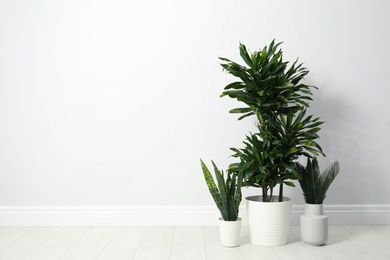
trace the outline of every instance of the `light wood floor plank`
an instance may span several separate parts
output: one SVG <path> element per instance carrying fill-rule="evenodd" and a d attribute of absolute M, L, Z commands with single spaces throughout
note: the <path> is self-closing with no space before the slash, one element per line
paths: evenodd
<path fill-rule="evenodd" d="M 59 259 L 64 260 L 95 260 L 105 247 L 112 238 L 119 227 L 93 227 L 75 244 Z"/>
<path fill-rule="evenodd" d="M 390 226 L 375 226 L 373 227 L 379 230 L 387 235 L 390 235 Z"/>
<path fill-rule="evenodd" d="M 220 242 L 219 233 L 218 227 L 204 227 L 204 236 L 206 255 L 206 259 L 211 260 L 238 260 L 243 259 L 241 255 L 241 253 L 239 247 L 232 248 L 228 248 L 221 246 Z M 240 245 L 241 247 L 242 243 L 240 240 Z"/>
<path fill-rule="evenodd" d="M 375 250 L 362 240 L 357 237 L 351 232 L 341 226 L 330 226 L 329 229 L 329 239 L 333 241 L 333 243 L 337 244 L 343 250 L 354 259 L 360 260 L 369 259 L 386 259 L 384 254 L 380 253 Z"/>
<path fill-rule="evenodd" d="M 142 239 L 134 257 L 133 260 L 169 260 L 174 233 L 174 227 L 148 227 Z"/>
<path fill-rule="evenodd" d="M 0 249 L 4 248 L 5 247 L 9 244 L 21 237 L 32 231 L 37 228 L 29 227 L 11 227 L 9 228 L 5 228 L 0 234 Z"/>
<path fill-rule="evenodd" d="M 335 259 L 351 260 L 354 258 L 349 254 L 345 251 L 345 250 L 340 244 L 336 243 L 335 243 L 330 239 L 328 239 L 328 241 L 325 245 L 319 246 L 315 246 L 305 243 L 302 241 L 298 242 L 305 247 L 304 248 L 314 256 L 314 259 L 322 260 Z M 298 239 L 301 240 L 300 235 L 300 227 L 298 226 L 293 226 L 295 227 L 291 227 L 291 230 Z"/>
<path fill-rule="evenodd" d="M 170 260 L 205 260 L 206 258 L 205 253 L 205 249 L 203 231 L 203 227 L 176 227 L 171 251 Z"/>
<path fill-rule="evenodd" d="M 275 247 L 275 251 L 277 255 L 280 259 L 299 260 L 311 260 L 315 259 L 315 256 L 311 254 L 300 240 L 299 240 L 290 230 L 288 238 L 288 242 L 285 246 Z"/>
<path fill-rule="evenodd" d="M 344 228 L 353 233 L 355 239 L 363 241 L 368 246 L 372 248 L 370 251 L 377 251 L 378 256 L 379 258 L 379 252 L 381 253 L 390 259 L 390 234 L 385 234 L 388 232 L 384 232 L 384 229 L 377 226 L 373 227 L 363 226 L 345 226 Z"/>
<path fill-rule="evenodd" d="M 67 227 L 57 233 L 47 241 L 41 245 L 35 250 L 28 255 L 24 260 L 49 260 L 58 259 L 78 241 L 79 241 L 81 237 L 85 235 L 91 228 L 89 227 Z"/>
<path fill-rule="evenodd" d="M 97 260 L 117 260 L 132 259 L 141 241 L 146 230 L 146 227 L 120 227 L 119 229 L 98 257 Z"/>
<path fill-rule="evenodd" d="M 59 227 L 42 227 L 38 228 L 35 228 L 31 231 L 15 240 L 0 250 L 0 259 L 14 259 L 12 260 L 22 259 L 26 256 L 32 252 L 42 244 L 49 240 L 49 239 L 62 229 Z"/>
<path fill-rule="evenodd" d="M 242 229 L 241 239 L 242 243 L 239 248 L 239 249 L 241 253 L 242 259 L 249 260 L 261 259 L 278 260 L 280 259 L 276 253 L 275 249 L 272 247 L 261 246 L 252 244 L 250 241 L 249 234 L 249 230 L 248 226 L 244 226 Z"/>

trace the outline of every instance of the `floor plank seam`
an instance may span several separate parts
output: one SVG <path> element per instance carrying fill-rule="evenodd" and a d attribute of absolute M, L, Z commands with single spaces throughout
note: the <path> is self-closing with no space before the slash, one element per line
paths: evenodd
<path fill-rule="evenodd" d="M 34 251 L 38 250 L 41 246 L 47 242 L 60 232 L 65 229 L 63 228 L 65 227 L 59 227 L 59 230 L 56 232 L 51 236 L 44 241 L 31 251 L 25 256 L 21 259 L 25 259 L 29 257 L 27 256 L 30 256 Z"/>
<path fill-rule="evenodd" d="M 173 245 L 174 239 L 177 229 L 177 228 L 175 225 L 173 234 L 172 239 L 170 245 L 169 257 L 168 260 L 171 258 Z"/>
<path fill-rule="evenodd" d="M 16 241 L 31 233 L 38 228 L 35 227 L 33 228 L 29 231 L 17 238 L 11 241 L 7 244 L 1 248 L 0 247 L 0 251 L 3 250 Z M 11 227 L 7 229 L 12 229 L 12 227 Z"/>
<path fill-rule="evenodd" d="M 387 252 L 389 251 L 383 249 L 382 247 L 377 245 L 376 243 L 372 244 L 371 245 L 371 241 L 365 236 L 361 236 L 360 239 L 361 239 L 371 246 L 371 247 L 376 249 L 377 250 L 381 252 L 389 257 L 390 257 L 390 252 Z M 348 228 L 347 226 L 347 230 L 353 234 L 356 238 L 357 236 L 357 234 L 349 229 Z M 374 225 L 373 227 L 375 227 Z"/>
<path fill-rule="evenodd" d="M 93 227 L 90 227 L 83 235 L 78 238 L 80 239 L 78 239 L 66 250 L 65 251 L 58 259 L 59 260 L 65 256 L 72 248 L 74 248 L 75 245 L 84 237 L 91 231 Z"/>
<path fill-rule="evenodd" d="M 119 231 L 119 227 L 117 227 L 116 230 L 112 235 L 105 245 L 104 245 L 99 253 L 96 257 L 97 260 L 99 257 L 110 242 L 110 240 L 111 242 L 114 236 L 115 238 L 115 236 L 118 232 Z"/>
<path fill-rule="evenodd" d="M 141 244 L 142 244 L 143 238 L 144 240 L 145 234 L 146 234 L 149 227 L 148 225 L 144 230 L 141 238 L 137 246 L 136 250 L 135 250 L 133 255 L 131 259 L 134 260 L 135 256 L 136 256 Z"/>
<path fill-rule="evenodd" d="M 204 250 L 205 260 L 207 260 L 206 244 L 204 229 L 206 227 L 202 226 L 202 234 L 203 242 Z"/>

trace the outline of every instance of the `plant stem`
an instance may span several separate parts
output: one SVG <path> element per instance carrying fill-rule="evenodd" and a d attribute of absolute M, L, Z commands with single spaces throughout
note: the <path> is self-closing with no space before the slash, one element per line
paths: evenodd
<path fill-rule="evenodd" d="M 267 191 L 266 187 L 262 187 L 262 196 L 263 202 L 267 202 Z"/>
<path fill-rule="evenodd" d="M 279 193 L 279 202 L 282 202 L 283 200 L 283 183 L 280 184 Z"/>

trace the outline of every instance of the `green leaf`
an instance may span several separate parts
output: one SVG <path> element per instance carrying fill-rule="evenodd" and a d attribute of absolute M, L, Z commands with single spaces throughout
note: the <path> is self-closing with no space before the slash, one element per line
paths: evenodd
<path fill-rule="evenodd" d="M 237 219 L 239 210 L 239 205 L 242 199 L 241 190 L 243 179 L 243 173 L 237 174 L 237 166 L 234 164 L 230 165 L 225 179 L 223 170 L 219 170 L 213 161 L 212 162 L 214 168 L 214 172 L 217 182 L 217 186 L 210 172 L 202 160 L 200 160 L 205 179 L 210 191 L 223 219 L 227 221 L 234 221 Z"/>
<path fill-rule="evenodd" d="M 242 120 L 242 119 L 247 117 L 250 116 L 254 115 L 254 112 L 250 112 L 248 113 L 243 115 L 238 118 L 238 120 Z"/>
<path fill-rule="evenodd" d="M 285 155 L 285 157 L 289 157 L 288 156 L 295 153 L 299 151 L 300 149 L 295 147 L 291 147 L 287 152 Z"/>
<path fill-rule="evenodd" d="M 231 83 L 224 87 L 226 88 L 224 88 L 225 90 L 232 89 L 241 89 L 245 87 L 246 86 L 242 83 L 244 82 L 235 82 Z"/>
<path fill-rule="evenodd" d="M 293 187 L 295 187 L 295 184 L 292 182 L 286 181 L 282 182 L 288 186 Z"/>
<path fill-rule="evenodd" d="M 316 156 L 312 160 L 308 158 L 306 168 L 298 163 L 296 163 L 301 178 L 299 182 L 303 192 L 306 203 L 313 204 L 322 204 L 326 197 L 326 193 L 332 182 L 338 174 L 340 169 L 339 165 L 337 161 L 328 166 L 321 174 Z"/>
<path fill-rule="evenodd" d="M 247 51 L 246 46 L 240 43 L 239 49 L 240 51 L 240 55 L 245 62 L 249 67 L 253 68 L 253 64 L 251 59 Z"/>
<path fill-rule="evenodd" d="M 229 59 L 222 57 L 218 57 L 218 59 L 220 59 L 222 61 L 231 62 Z"/>
<path fill-rule="evenodd" d="M 214 170 L 214 173 L 216 177 L 218 187 L 221 197 L 223 204 L 226 204 L 226 195 L 225 186 L 225 182 L 223 174 L 223 172 L 219 171 L 219 170 L 213 161 L 212 162 Z"/>
<path fill-rule="evenodd" d="M 252 112 L 253 114 L 253 110 L 250 108 L 234 108 L 236 109 L 232 109 L 228 112 L 231 113 L 245 113 Z"/>
<path fill-rule="evenodd" d="M 226 211 L 223 204 L 220 193 L 209 170 L 202 160 L 200 160 L 202 169 L 206 183 L 213 198 L 223 218 L 227 217 Z"/>

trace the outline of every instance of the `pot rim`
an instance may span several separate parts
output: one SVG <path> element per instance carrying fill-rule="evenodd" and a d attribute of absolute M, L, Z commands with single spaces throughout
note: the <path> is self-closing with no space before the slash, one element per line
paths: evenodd
<path fill-rule="evenodd" d="M 278 196 L 274 196 L 273 199 L 273 201 L 269 202 L 263 202 L 261 198 L 264 196 L 260 195 L 255 195 L 253 196 L 249 196 L 245 198 L 248 201 L 254 202 L 267 203 L 287 203 L 291 201 L 291 198 L 289 197 L 283 196 L 283 201 L 281 202 L 278 201 Z"/>
<path fill-rule="evenodd" d="M 236 218 L 238 219 L 234 221 L 226 221 L 222 219 L 224 218 L 220 217 L 219 216 L 218 220 L 224 222 L 238 222 L 242 221 L 242 218 L 240 217 Z"/>

